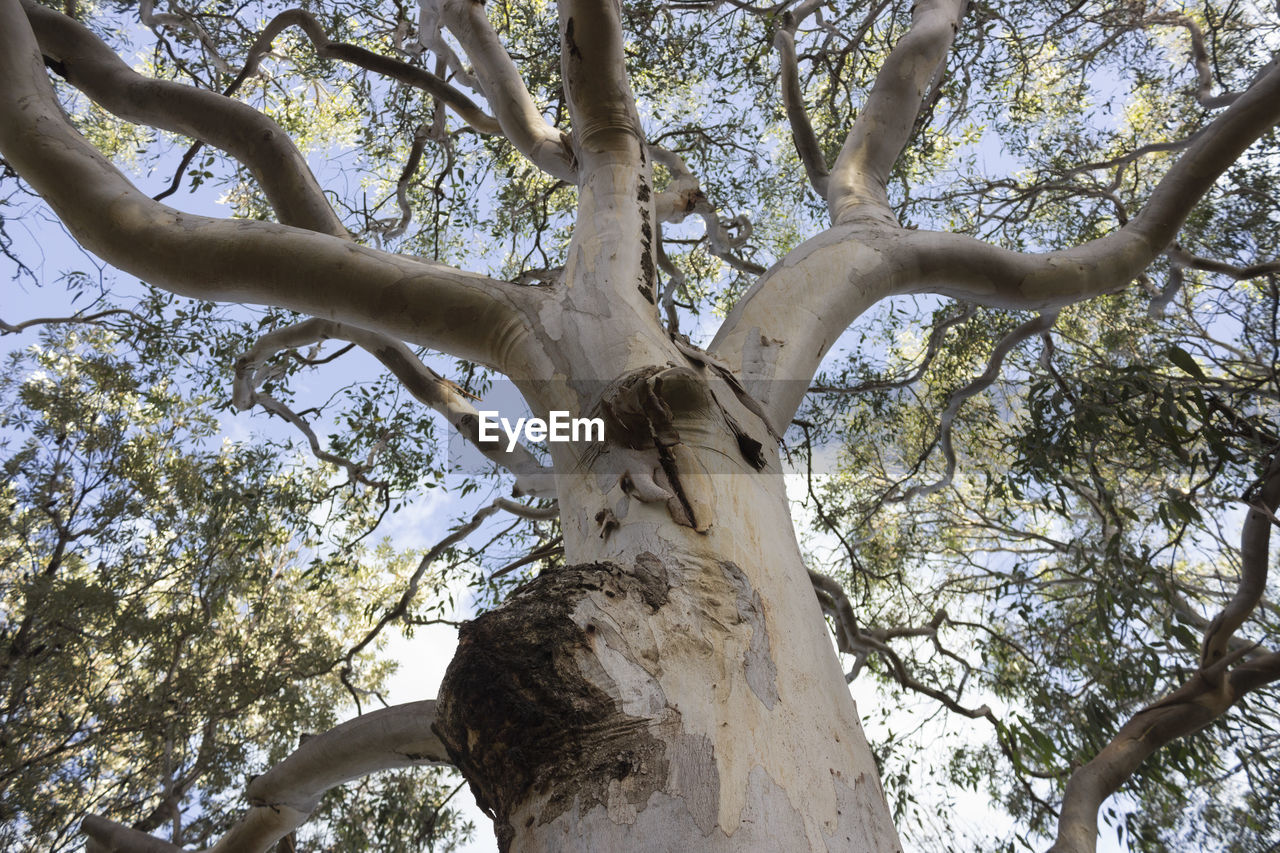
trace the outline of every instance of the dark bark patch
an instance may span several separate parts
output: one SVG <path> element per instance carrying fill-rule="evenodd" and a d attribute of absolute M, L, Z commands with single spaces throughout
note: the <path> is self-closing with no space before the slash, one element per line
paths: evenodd
<path fill-rule="evenodd" d="M 706 406 L 708 392 L 691 370 L 652 367 L 636 371 L 615 383 L 604 395 L 600 408 L 606 424 L 606 436 L 628 448 L 641 450 L 656 449 L 660 485 L 669 492 L 668 508 L 673 521 L 696 530 L 706 530 L 707 519 L 698 519 L 694 514 L 693 503 L 685 492 L 672 448 L 682 442 L 675 424 L 676 414 Z"/>
<path fill-rule="evenodd" d="M 65 63 L 44 54 L 43 59 L 44 65 L 60 77 L 67 80 L 68 74 Z"/>
<path fill-rule="evenodd" d="M 655 290 L 656 282 L 656 270 L 653 259 L 653 231 L 650 212 L 647 202 L 649 190 L 646 184 L 642 181 L 640 185 L 641 247 L 641 255 L 640 259 L 641 271 L 639 290 L 651 304 L 656 304 Z"/>
<path fill-rule="evenodd" d="M 655 612 L 669 601 L 670 578 L 666 567 L 660 558 L 649 552 L 642 552 L 636 559 L 635 572 L 634 576 L 639 585 L 639 594 L 648 606 Z"/>
<path fill-rule="evenodd" d="M 601 539 L 607 539 L 612 532 L 620 527 L 620 523 L 616 516 L 611 509 L 607 507 L 598 511 L 594 518 L 599 528 L 599 534 Z"/>
<path fill-rule="evenodd" d="M 733 562 L 721 561 L 721 568 L 735 594 L 735 602 L 738 612 L 751 628 L 752 632 L 748 648 L 744 655 L 744 662 L 746 681 L 753 692 L 768 709 L 772 709 L 778 700 L 776 665 L 772 658 L 764 616 L 762 600 L 758 592 L 753 589 L 745 573 Z"/>
<path fill-rule="evenodd" d="M 509 819 L 513 811 L 536 796 L 542 803 L 537 822 L 546 823 L 573 807 L 584 814 L 597 804 L 608 806 L 611 784 L 638 810 L 643 810 L 651 793 L 665 786 L 668 776 L 667 746 L 652 733 L 650 720 L 624 714 L 609 693 L 598 685 L 601 670 L 586 678 L 575 658 L 591 654 L 592 637 L 572 620 L 576 604 L 590 592 L 612 593 L 612 601 L 634 598 L 655 610 L 667 602 L 667 571 L 656 556 L 647 554 L 638 559 L 634 574 L 612 564 L 581 564 L 543 575 L 518 589 L 504 605 L 461 627 L 458 649 L 441 685 L 434 728 L 453 761 L 469 781 L 479 806 L 494 818 L 500 850 L 507 851 L 516 832 Z"/>
<path fill-rule="evenodd" d="M 575 42 L 574 37 L 574 20 L 571 16 L 566 22 L 565 33 L 565 42 L 570 56 L 580 60 L 582 59 L 582 54 Z"/>

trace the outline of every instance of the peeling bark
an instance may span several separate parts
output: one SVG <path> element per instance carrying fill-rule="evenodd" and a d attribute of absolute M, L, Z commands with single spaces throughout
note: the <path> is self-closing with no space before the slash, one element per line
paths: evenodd
<path fill-rule="evenodd" d="M 813 706 L 794 693 L 796 678 L 781 676 L 770 640 L 766 605 L 745 571 L 732 562 L 641 553 L 630 565 L 607 562 L 576 565 L 550 572 L 521 588 L 500 608 L 463 627 L 457 653 L 442 685 L 436 729 L 450 756 L 468 778 L 479 804 L 494 818 L 501 851 L 585 851 L 639 849 L 658 851 L 899 850 L 868 754 L 848 768 L 848 746 L 865 746 L 858 728 L 831 731 L 829 719 L 812 728 L 798 722 Z M 814 763 L 799 779 L 778 764 L 781 745 L 769 729 L 782 723 L 791 734 L 787 741 L 818 732 L 807 752 Z M 741 723 L 753 719 L 754 739 L 742 744 Z M 702 710 L 708 690 L 714 702 L 713 723 Z"/>

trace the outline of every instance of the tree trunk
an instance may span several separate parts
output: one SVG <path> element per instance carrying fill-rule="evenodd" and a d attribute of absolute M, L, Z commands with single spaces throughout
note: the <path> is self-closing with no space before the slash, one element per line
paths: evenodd
<path fill-rule="evenodd" d="M 462 627 L 458 650 L 441 687 L 437 731 L 496 826 L 501 851 L 680 851 L 900 851 L 877 772 L 795 541 L 775 442 L 754 442 L 739 425 L 754 417 L 731 387 L 694 368 L 633 371 L 602 395 L 609 439 L 605 449 L 560 462 L 560 494 L 567 567 L 542 573 L 499 608 Z"/>

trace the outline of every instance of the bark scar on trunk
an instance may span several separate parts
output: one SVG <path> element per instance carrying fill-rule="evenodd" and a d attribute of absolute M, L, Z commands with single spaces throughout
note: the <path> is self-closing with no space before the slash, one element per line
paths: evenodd
<path fill-rule="evenodd" d="M 606 442 L 623 451 L 626 458 L 618 480 L 624 494 L 644 502 L 665 501 L 670 517 L 677 523 L 705 533 L 713 522 L 704 500 L 702 479 L 707 474 L 682 438 L 678 423 L 701 425 L 718 420 L 733 437 L 739 454 L 757 471 L 767 466 L 763 444 L 749 433 L 718 398 L 706 373 L 709 365 L 716 379 L 724 379 L 711 362 L 694 360 L 694 367 L 680 365 L 648 366 L 631 371 L 611 384 L 591 410 L 605 420 Z M 734 395 L 746 395 L 736 380 L 728 383 Z M 745 406 L 748 416 L 760 409 Z M 615 517 L 620 520 L 625 514 L 615 510 Z"/>
<path fill-rule="evenodd" d="M 518 589 L 503 606 L 463 625 L 459 635 L 459 646 L 440 689 L 434 730 L 469 783 L 481 808 L 494 818 L 500 850 L 508 851 L 516 831 L 510 820 L 513 810 L 535 799 L 541 802 L 537 816 L 526 818 L 544 825 L 571 808 L 584 813 L 597 805 L 643 812 L 652 793 L 664 788 L 671 772 L 667 745 L 650 730 L 654 720 L 624 714 L 602 669 L 584 673 L 580 662 L 591 657 L 596 625 L 578 626 L 571 617 L 579 600 L 596 591 L 611 600 L 634 598 L 648 614 L 668 603 L 668 570 L 656 556 L 642 553 L 632 571 L 606 563 L 567 567 L 541 576 Z M 672 710 L 665 715 L 678 725 L 679 714 Z"/>

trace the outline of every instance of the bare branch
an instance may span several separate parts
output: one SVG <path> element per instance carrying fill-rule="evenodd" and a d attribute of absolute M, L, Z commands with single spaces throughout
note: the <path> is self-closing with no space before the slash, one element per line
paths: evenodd
<path fill-rule="evenodd" d="M 55 97 L 25 15 L 16 0 L 0 2 L 0 76 L 8 82 L 0 90 L 0 154 L 44 197 L 81 243 L 107 261 L 171 291 L 196 298 L 269 304 L 352 323 L 517 374 L 537 370 L 543 356 L 520 348 L 525 311 L 536 311 L 544 296 L 535 288 L 523 288 L 421 259 L 398 256 L 355 245 L 337 237 L 269 223 L 221 220 L 181 213 L 147 199 L 70 126 Z"/>
<path fill-rule="evenodd" d="M 304 824 L 326 790 L 371 773 L 401 767 L 450 764 L 447 752 L 431 728 L 435 718 L 435 700 L 426 700 L 376 710 L 347 721 L 322 734 L 306 738 L 289 757 L 249 783 L 247 794 L 252 809 L 215 844 L 207 853 L 267 853 L 277 841 Z M 92 815 L 84 820 L 81 827 L 89 837 L 89 850 L 116 853 L 175 853 L 182 848 Z"/>
<path fill-rule="evenodd" d="M 913 6 L 911 27 L 889 54 L 877 75 L 876 80 L 849 133 L 830 175 L 827 197 L 833 223 L 845 223 L 860 218 L 897 224 L 886 195 L 890 171 L 913 132 L 917 114 L 936 76 L 943 68 L 967 0 L 922 0 Z"/>
<path fill-rule="evenodd" d="M 425 553 L 411 577 L 396 604 L 386 610 L 376 623 L 361 640 L 347 651 L 342 676 L 345 683 L 351 673 L 353 659 L 378 637 L 387 625 L 406 616 L 417 594 L 422 579 L 426 572 L 440 557 L 475 531 L 487 518 L 500 511 L 509 511 L 523 518 L 538 520 L 554 517 L 555 508 L 544 509 L 526 506 L 505 498 L 498 498 L 477 511 L 468 522 L 459 526 Z"/>
<path fill-rule="evenodd" d="M 169 6 L 175 11 L 171 13 L 154 13 L 154 0 L 139 0 L 139 20 L 158 34 L 160 27 L 170 27 L 188 32 L 195 35 L 216 68 L 223 73 L 230 74 L 232 69 L 220 54 L 214 41 L 208 32 L 199 22 L 191 12 L 171 0 Z"/>
<path fill-rule="evenodd" d="M 310 319 L 263 335 L 254 346 L 237 360 L 233 403 L 243 411 L 259 401 L 272 412 L 282 404 L 255 390 L 273 376 L 263 365 L 274 355 L 284 350 L 308 345 L 326 339 L 346 340 L 359 345 L 386 366 L 415 398 L 439 413 L 487 458 L 516 475 L 516 495 L 554 495 L 554 474 L 539 463 L 524 445 L 518 443 L 509 450 L 500 442 L 481 442 L 479 435 L 479 413 L 461 389 L 423 364 L 403 343 L 391 337 L 354 326 L 321 319 Z M 318 446 L 313 434 L 309 437 L 314 451 Z M 317 453 L 320 458 L 332 459 Z"/>
<path fill-rule="evenodd" d="M 64 317 L 46 317 L 34 318 L 11 325 L 0 318 L 0 334 L 11 334 L 18 333 L 28 328 L 39 325 L 53 325 L 82 323 L 93 324 L 102 319 L 111 316 L 124 315 L 139 323 L 145 324 L 147 320 L 140 315 L 128 309 L 109 309 L 89 314 L 77 314 Z"/>
<path fill-rule="evenodd" d="M 94 815 L 85 816 L 81 824 L 81 829 L 88 836 L 86 848 L 86 853 L 184 853 L 183 848 L 154 837 L 146 833 Z"/>
<path fill-rule="evenodd" d="M 70 83 L 105 108 L 127 120 L 190 136 L 226 151 L 249 168 L 283 223 L 335 236 L 346 237 L 346 231 L 329 204 L 305 160 L 286 133 L 272 119 L 252 107 L 217 93 L 163 80 L 148 79 L 136 73 L 88 29 L 72 19 L 30 0 L 22 0 L 22 6 L 44 54 L 59 63 L 59 69 Z"/>
<path fill-rule="evenodd" d="M 821 147 L 808 116 L 800 83 L 794 40 L 795 24 L 785 19 L 784 25 L 774 35 L 774 45 L 780 57 L 782 100 L 791 128 L 795 146 L 811 185 L 824 200 L 828 196 L 829 174 Z"/>
<path fill-rule="evenodd" d="M 964 402 L 992 385 L 998 377 L 1003 361 L 1015 346 L 1032 337 L 1047 332 L 1057 320 L 1058 312 L 1053 311 L 1024 322 L 1001 339 L 994 348 L 984 372 L 966 385 L 952 393 L 940 418 L 938 430 L 938 444 L 941 448 L 946 462 L 944 474 L 940 479 L 932 483 L 913 486 L 897 500 L 906 503 L 917 497 L 932 495 L 949 485 L 953 479 L 956 466 L 956 458 L 952 441 L 952 429 L 955 418 Z"/>
<path fill-rule="evenodd" d="M 544 171 L 568 183 L 578 183 L 573 154 L 560 131 L 548 124 L 534 102 L 509 55 L 486 17 L 484 4 L 466 0 L 443 0 L 443 21 L 463 47 L 473 65 L 485 96 L 505 136 L 532 162 Z"/>
<path fill-rule="evenodd" d="M 665 250 L 662 240 L 660 228 L 655 246 L 659 267 L 667 275 L 667 280 L 660 295 L 659 304 L 666 319 L 668 332 L 674 334 L 679 334 L 679 316 L 676 310 L 675 300 L 676 292 L 685 288 L 686 278 L 684 274 L 671 260 Z"/>
<path fill-rule="evenodd" d="M 1257 263 L 1246 266 L 1240 266 L 1195 255 L 1176 245 L 1170 248 L 1167 254 L 1175 264 L 1185 267 L 1228 276 L 1236 280 L 1246 280 L 1280 272 L 1280 260 Z"/>
<path fill-rule="evenodd" d="M 1216 96 L 1212 94 L 1213 80 L 1209 54 L 1206 48 L 1203 32 L 1198 24 L 1189 16 L 1179 13 L 1165 13 L 1148 17 L 1144 23 L 1168 24 L 1181 27 L 1187 30 L 1191 44 L 1191 60 L 1197 76 L 1196 101 L 1206 109 L 1215 109 L 1228 106 L 1238 98 L 1238 93 L 1222 93 Z"/>
<path fill-rule="evenodd" d="M 932 327 L 924 352 L 915 368 L 899 378 L 866 381 L 847 387 L 823 385 L 815 385 L 810 388 L 811 392 L 830 394 L 850 395 L 905 387 L 919 380 L 933 362 L 949 329 L 970 319 L 975 311 L 975 305 L 962 303 L 961 311 L 946 317 Z"/>
<path fill-rule="evenodd" d="M 476 91 L 482 91 L 480 83 L 468 69 L 464 68 L 460 59 L 443 37 L 441 29 L 442 0 L 419 0 L 419 30 L 417 38 L 420 45 L 441 60 L 460 84 Z"/>
<path fill-rule="evenodd" d="M 736 269 L 755 275 L 763 274 L 764 268 L 740 257 L 736 252 L 749 238 L 751 226 L 748 218 L 742 215 L 735 216 L 728 225 L 739 230 L 738 237 L 730 236 L 714 205 L 708 200 L 685 160 L 677 153 L 658 145 L 648 144 L 646 149 L 652 161 L 666 167 L 673 177 L 667 191 L 658 194 L 654 204 L 655 216 L 660 222 L 680 222 L 690 213 L 697 213 L 706 227 L 708 247 L 712 254 Z"/>

